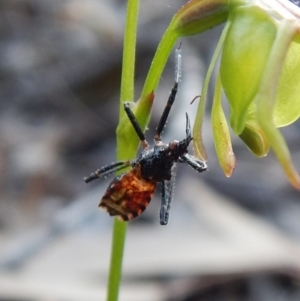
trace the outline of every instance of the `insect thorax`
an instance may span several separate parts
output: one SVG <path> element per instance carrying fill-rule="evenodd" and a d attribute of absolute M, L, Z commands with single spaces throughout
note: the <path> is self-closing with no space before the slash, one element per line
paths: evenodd
<path fill-rule="evenodd" d="M 164 180 L 170 180 L 171 178 L 172 168 L 174 164 L 178 161 L 178 158 L 174 158 L 167 144 L 162 144 L 149 150 L 143 151 L 139 156 L 137 160 L 141 167 L 141 175 L 143 179 L 152 180 L 156 182 L 161 182 Z"/>

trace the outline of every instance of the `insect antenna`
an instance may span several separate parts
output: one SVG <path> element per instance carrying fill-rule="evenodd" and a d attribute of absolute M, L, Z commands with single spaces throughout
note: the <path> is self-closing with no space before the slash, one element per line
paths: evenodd
<path fill-rule="evenodd" d="M 156 129 L 156 133 L 155 138 L 154 136 L 155 141 L 161 141 L 161 134 L 164 128 L 170 111 L 175 100 L 176 95 L 178 90 L 178 84 L 180 80 L 181 76 L 181 44 L 180 44 L 175 53 L 175 82 L 173 87 L 171 91 L 166 105 L 163 112 Z"/>

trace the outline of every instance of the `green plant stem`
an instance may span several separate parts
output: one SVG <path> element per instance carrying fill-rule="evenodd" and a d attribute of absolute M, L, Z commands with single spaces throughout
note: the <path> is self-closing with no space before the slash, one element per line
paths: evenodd
<path fill-rule="evenodd" d="M 138 20 L 139 0 L 128 0 L 127 7 L 126 23 L 124 36 L 123 59 L 121 84 L 120 107 L 120 121 L 124 113 L 123 103 L 134 99 L 134 76 L 135 56 L 137 25 Z M 126 222 L 122 222 L 114 219 L 113 233 L 111 255 L 109 274 L 107 292 L 107 301 L 117 301 L 118 299 L 122 273 L 122 267 L 124 248 L 126 236 L 127 224 Z M 136 154 L 128 154 L 124 140 L 120 138 L 117 133 L 117 160 L 123 160 L 134 156 Z M 131 143 L 129 136 L 127 143 Z M 138 145 L 136 145 L 137 150 Z"/>
<path fill-rule="evenodd" d="M 141 95 L 142 98 L 147 95 L 151 92 L 155 90 L 157 86 L 162 73 L 166 64 L 168 58 L 178 38 L 178 34 L 173 30 L 172 26 L 169 26 L 164 35 L 157 49 L 154 57 L 143 88 Z"/>
<path fill-rule="evenodd" d="M 124 249 L 125 241 L 126 237 L 127 223 L 114 219 L 113 236 L 112 241 L 111 256 L 109 276 L 107 298 L 108 301 L 118 301 L 119 290 L 122 276 L 122 266 Z"/>
<path fill-rule="evenodd" d="M 138 14 L 139 0 L 128 0 L 126 24 L 124 38 L 124 45 L 122 74 L 120 104 L 120 122 L 117 131 L 117 160 L 125 160 L 129 158 L 133 158 L 137 149 L 139 141 L 135 136 L 129 135 L 133 131 L 132 127 L 128 127 L 122 122 L 124 114 L 123 103 L 126 101 L 134 101 L 134 77 L 135 55 L 135 50 Z M 144 99 L 144 102 L 139 102 L 142 106 L 137 106 L 135 113 L 138 120 L 144 130 L 149 120 L 153 97 L 151 97 L 151 93 L 155 91 L 168 58 L 176 42 L 180 35 L 176 28 L 176 19 L 173 18 L 158 47 L 146 79 L 141 95 L 140 100 Z M 112 248 L 107 301 L 117 301 L 118 297 L 122 268 L 122 262 L 126 231 L 126 223 L 115 220 L 114 223 Z M 128 147 L 129 143 L 131 147 Z"/>
<path fill-rule="evenodd" d="M 139 0 L 128 0 L 127 9 L 127 13 L 125 29 L 124 37 L 123 52 L 122 73 L 121 82 L 120 105 L 120 118 L 125 114 L 123 104 L 126 101 L 134 101 L 134 78 L 135 60 L 136 46 L 137 24 L 138 20 Z M 124 159 L 118 157 L 123 155 L 119 153 L 117 153 L 118 159 Z"/>

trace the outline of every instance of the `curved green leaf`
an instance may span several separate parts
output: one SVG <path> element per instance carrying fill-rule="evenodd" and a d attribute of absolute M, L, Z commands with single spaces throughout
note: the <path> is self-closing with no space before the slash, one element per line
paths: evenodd
<path fill-rule="evenodd" d="M 236 8 L 232 15 L 232 21 L 224 45 L 220 67 L 221 77 L 223 88 L 230 104 L 230 122 L 233 129 L 237 135 L 241 134 L 244 129 L 247 110 L 257 93 L 265 66 L 267 60 L 276 35 L 276 28 L 274 22 L 267 13 L 256 6 L 246 6 Z"/>
<path fill-rule="evenodd" d="M 251 119 L 253 120 L 247 120 L 243 131 L 239 136 L 247 146 L 256 156 L 261 157 L 265 156 L 269 153 L 270 145 L 266 136 L 260 126 L 255 119 Z"/>
<path fill-rule="evenodd" d="M 266 65 L 259 90 L 255 100 L 257 107 L 256 116 L 258 122 L 265 134 L 269 142 L 284 170 L 289 181 L 295 188 L 300 189 L 300 176 L 293 165 L 289 150 L 283 137 L 274 124 L 273 115 L 274 104 L 276 95 L 276 88 L 280 79 L 281 72 L 285 57 L 288 51 L 295 33 L 296 29 L 293 22 L 298 22 L 293 20 L 281 20 L 281 22 L 277 28 L 277 35 L 275 40 Z"/>
<path fill-rule="evenodd" d="M 182 36 L 185 36 L 198 34 L 218 25 L 226 21 L 228 17 L 230 5 L 228 0 L 191 0 L 186 4 L 177 12 L 172 21 L 173 26 L 177 33 Z"/>
<path fill-rule="evenodd" d="M 225 26 L 214 53 L 210 64 L 207 72 L 205 78 L 201 93 L 200 100 L 198 108 L 193 129 L 193 142 L 194 152 L 195 156 L 202 160 L 206 160 L 207 156 L 205 148 L 202 139 L 202 128 L 204 117 L 206 100 L 208 88 L 213 70 L 216 63 L 222 47 L 229 27 L 230 27 L 230 21 L 228 21 Z"/>
<path fill-rule="evenodd" d="M 221 101 L 222 99 L 222 88 L 221 84 L 220 75 L 219 75 L 216 83 L 213 104 L 211 117 L 213 133 L 214 140 L 216 152 L 218 159 L 220 165 L 224 172 L 227 177 L 231 176 L 234 170 L 236 163 L 235 156 L 232 147 L 230 135 L 226 119 L 223 110 Z"/>
<path fill-rule="evenodd" d="M 274 108 L 273 118 L 276 126 L 279 127 L 286 126 L 292 123 L 299 118 L 300 114 L 300 43 L 292 42 L 285 58 L 278 89 L 276 98 L 276 102 Z"/>

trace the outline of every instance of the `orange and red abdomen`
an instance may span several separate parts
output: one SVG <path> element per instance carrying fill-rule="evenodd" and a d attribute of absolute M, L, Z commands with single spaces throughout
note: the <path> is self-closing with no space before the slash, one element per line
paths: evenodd
<path fill-rule="evenodd" d="M 99 207 L 103 208 L 106 211 L 112 216 L 117 216 L 122 220 L 127 221 L 132 219 L 140 215 L 146 208 L 151 200 L 157 184 L 156 185 L 156 181 L 146 180 L 141 177 L 141 169 L 138 163 L 133 169 L 126 173 L 114 179 L 112 183 L 109 186 L 100 202 Z"/>

